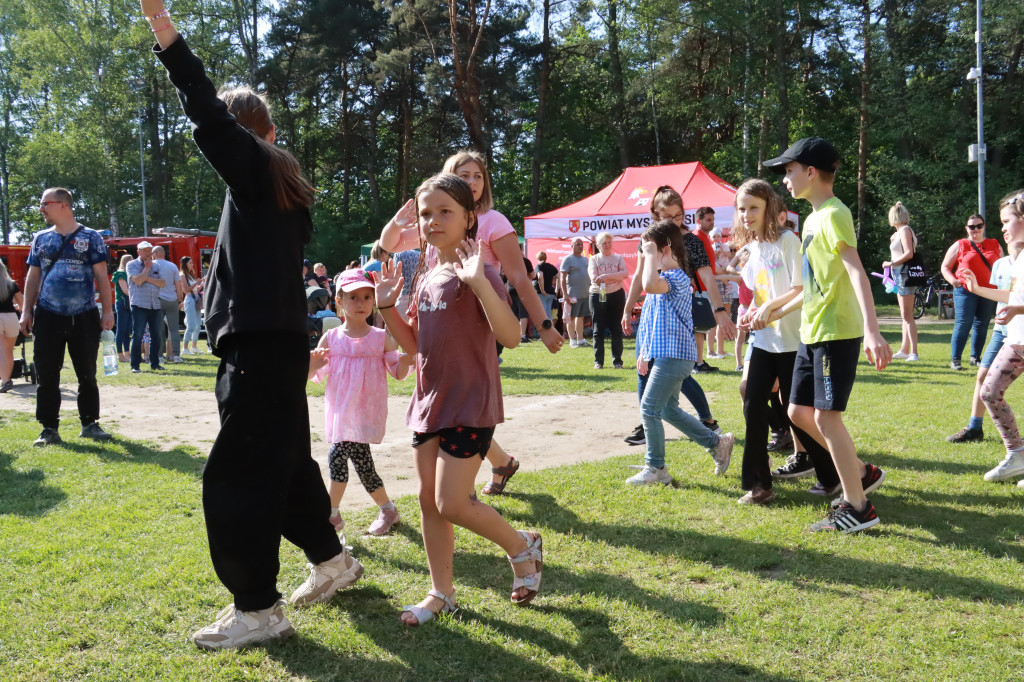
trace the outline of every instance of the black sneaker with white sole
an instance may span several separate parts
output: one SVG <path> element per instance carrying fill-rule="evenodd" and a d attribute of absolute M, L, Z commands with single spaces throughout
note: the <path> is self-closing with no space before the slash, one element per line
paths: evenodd
<path fill-rule="evenodd" d="M 625 438 L 625 442 L 631 445 L 645 445 L 646 441 L 644 429 L 643 425 L 641 424 L 634 429 L 633 433 Z"/>
<path fill-rule="evenodd" d="M 798 452 L 786 458 L 786 463 L 772 472 L 772 477 L 780 479 L 795 479 L 811 475 L 816 472 L 807 452 Z"/>
<path fill-rule="evenodd" d="M 862 479 L 862 485 L 865 495 L 877 489 L 886 479 L 885 471 L 869 463 L 866 463 L 866 472 Z M 838 507 L 843 501 L 843 495 L 841 494 L 830 502 L 830 507 L 834 509 Z"/>
<path fill-rule="evenodd" d="M 808 529 L 812 532 L 837 531 L 845 533 L 853 533 L 868 529 L 881 522 L 871 502 L 866 500 L 864 509 L 859 511 L 847 502 L 843 501 L 838 507 L 829 510 L 828 515 L 823 519 L 811 525 Z"/>
<path fill-rule="evenodd" d="M 718 372 L 720 368 L 710 365 L 705 361 L 695 366 L 692 371 L 693 374 L 708 374 Z"/>

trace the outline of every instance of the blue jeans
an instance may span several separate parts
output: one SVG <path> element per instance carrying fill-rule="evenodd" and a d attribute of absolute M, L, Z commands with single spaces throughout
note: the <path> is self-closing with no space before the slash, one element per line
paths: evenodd
<path fill-rule="evenodd" d="M 960 361 L 969 333 L 971 337 L 971 357 L 980 358 L 985 348 L 985 343 L 988 327 L 995 311 L 996 302 L 971 293 L 962 287 L 956 287 L 953 292 L 955 319 L 951 341 L 951 360 Z"/>
<path fill-rule="evenodd" d="M 118 302 L 115 307 L 116 321 L 116 348 L 118 353 L 128 353 L 130 350 L 130 344 L 133 328 L 132 316 L 130 304 Z"/>
<path fill-rule="evenodd" d="M 651 363 L 648 379 L 641 403 L 641 410 L 646 439 L 646 452 L 645 461 L 648 466 L 662 468 L 665 463 L 665 437 L 663 421 L 667 421 L 678 429 L 691 440 L 706 448 L 712 448 L 718 444 L 720 438 L 698 419 L 679 408 L 678 397 L 683 381 L 689 377 L 694 365 L 694 361 L 671 358 L 657 358 Z"/>
<path fill-rule="evenodd" d="M 184 301 L 184 309 L 186 320 L 186 329 L 183 344 L 186 348 L 190 345 L 196 346 L 199 338 L 201 325 L 201 317 L 197 307 L 197 302 L 195 297 L 190 294 L 186 294 Z"/>
<path fill-rule="evenodd" d="M 163 335 L 163 314 L 160 308 L 150 309 L 132 305 L 133 335 L 131 346 L 131 369 L 139 369 L 142 359 L 142 340 L 148 323 L 151 338 L 150 349 L 150 363 L 153 368 L 159 367 L 159 356 L 164 342 Z"/>
<path fill-rule="evenodd" d="M 702 422 L 707 422 L 713 419 L 710 407 L 702 388 L 696 380 L 691 376 L 687 376 L 682 383 L 681 391 L 684 396 L 693 407 Z M 638 402 L 642 404 L 645 388 L 650 374 L 650 370 L 647 375 L 638 375 Z"/>

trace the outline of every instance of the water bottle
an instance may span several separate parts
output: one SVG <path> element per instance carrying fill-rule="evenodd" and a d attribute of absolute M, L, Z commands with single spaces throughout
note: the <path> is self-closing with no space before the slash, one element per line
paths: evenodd
<path fill-rule="evenodd" d="M 116 375 L 118 372 L 118 359 L 115 346 L 115 334 L 110 330 L 103 330 L 100 336 L 102 349 L 104 374 L 107 376 Z"/>
<path fill-rule="evenodd" d="M 606 284 L 602 282 L 600 285 L 600 292 L 599 299 L 602 303 L 606 302 Z"/>

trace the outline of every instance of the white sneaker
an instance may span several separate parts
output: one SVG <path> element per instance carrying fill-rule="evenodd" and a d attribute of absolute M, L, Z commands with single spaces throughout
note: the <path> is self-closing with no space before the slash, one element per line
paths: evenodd
<path fill-rule="evenodd" d="M 359 561 L 349 555 L 346 548 L 341 553 L 329 560 L 316 565 L 307 564 L 310 574 L 306 581 L 290 596 L 290 603 L 297 605 L 303 605 L 321 602 L 331 599 L 338 590 L 349 586 L 357 582 L 362 575 L 364 570 Z M 346 566 L 346 558 L 351 558 L 351 565 Z"/>
<path fill-rule="evenodd" d="M 714 447 L 708 450 L 715 462 L 715 475 L 720 476 L 725 474 L 729 467 L 732 451 L 735 444 L 735 437 L 731 432 L 719 435 L 719 443 Z"/>
<path fill-rule="evenodd" d="M 920 360 L 919 355 L 916 353 L 911 353 L 906 357 L 906 361 L 909 362 L 916 362 Z"/>
<path fill-rule="evenodd" d="M 182 351 L 182 355 L 194 355 L 194 354 L 190 349 L 186 348 L 185 347 Z"/>
<path fill-rule="evenodd" d="M 984 481 L 1001 481 L 1024 475 L 1024 454 L 1017 452 L 1008 452 L 1006 458 L 998 465 L 984 475 Z"/>
<path fill-rule="evenodd" d="M 640 472 L 626 480 L 626 485 L 647 485 L 656 484 L 671 485 L 672 481 L 672 477 L 667 471 L 667 467 L 657 468 L 647 465 L 646 464 Z"/>
<path fill-rule="evenodd" d="M 1024 479 L 1020 480 L 1022 481 L 1018 481 L 1017 486 L 1017 487 L 1024 488 Z"/>
<path fill-rule="evenodd" d="M 240 611 L 232 604 L 221 611 L 215 622 L 202 628 L 193 634 L 193 641 L 199 648 L 212 650 L 242 647 L 292 635 L 295 631 L 282 609 L 283 601 L 278 601 L 273 607 L 258 611 Z"/>
<path fill-rule="evenodd" d="M 899 351 L 894 353 L 892 357 L 893 360 L 904 360 L 908 359 L 911 355 L 901 352 L 903 351 Z"/>
<path fill-rule="evenodd" d="M 724 354 L 712 353 L 711 354 L 707 354 L 705 357 L 709 359 L 715 359 L 717 360 L 724 359 L 728 356 Z"/>

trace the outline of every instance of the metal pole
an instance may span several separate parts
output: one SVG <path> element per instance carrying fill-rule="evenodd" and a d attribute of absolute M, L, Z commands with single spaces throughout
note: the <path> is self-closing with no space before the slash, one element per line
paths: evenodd
<path fill-rule="evenodd" d="M 149 236 L 148 225 L 146 197 L 145 182 L 144 157 L 143 134 L 142 123 L 141 92 L 144 85 L 143 81 L 136 81 L 137 106 L 138 120 L 139 149 L 140 153 L 140 169 L 142 196 L 142 209 L 144 229 L 144 236 Z"/>
<path fill-rule="evenodd" d="M 978 149 L 978 214 L 985 216 L 985 162 L 987 155 L 987 150 L 984 140 L 983 93 L 982 46 L 982 0 L 977 0 L 976 13 L 977 29 L 976 33 L 977 81 L 977 127 Z"/>

